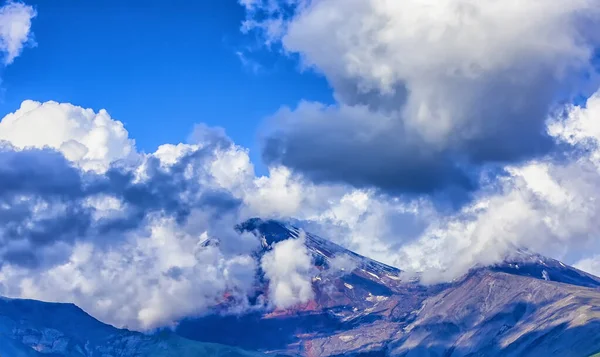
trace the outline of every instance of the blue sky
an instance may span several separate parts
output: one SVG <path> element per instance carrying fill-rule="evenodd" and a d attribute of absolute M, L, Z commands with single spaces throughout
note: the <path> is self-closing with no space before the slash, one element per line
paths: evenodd
<path fill-rule="evenodd" d="M 244 10 L 236 0 L 202 1 L 157 1 L 115 0 L 97 1 L 59 0 L 28 1 L 39 13 L 31 26 L 38 46 L 28 49 L 2 74 L 3 99 L 0 108 L 2 116 L 15 110 L 23 100 L 68 102 L 96 110 L 106 108 L 112 117 L 123 122 L 141 150 L 151 152 L 160 144 L 185 141 L 195 123 L 202 122 L 212 126 L 222 126 L 236 143 L 251 149 L 251 156 L 258 165 L 260 154 L 257 146 L 256 133 L 261 121 L 283 105 L 295 106 L 301 98 L 330 103 L 332 94 L 324 78 L 312 72 L 301 72 L 295 60 L 263 48 L 259 50 L 255 36 L 241 34 L 240 27 L 244 17 Z M 236 53 L 242 51 L 263 67 L 257 74 L 250 66 L 244 66 Z"/>

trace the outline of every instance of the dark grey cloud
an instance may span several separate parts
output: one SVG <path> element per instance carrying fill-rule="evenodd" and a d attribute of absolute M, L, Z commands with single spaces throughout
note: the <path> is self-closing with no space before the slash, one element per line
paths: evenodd
<path fill-rule="evenodd" d="M 35 247 L 45 247 L 60 241 L 68 240 L 86 231 L 90 223 L 90 212 L 82 207 L 80 202 L 85 196 L 83 178 L 79 170 L 70 165 L 62 155 L 51 150 L 42 150 L 36 149 L 16 151 L 9 146 L 3 146 L 0 150 L 0 258 L 1 262 L 18 263 L 26 265 L 37 265 L 41 259 Z"/>
<path fill-rule="evenodd" d="M 498 9 L 493 1 L 472 2 L 467 6 L 461 1 L 450 1 L 428 8 L 416 2 L 383 3 L 376 0 L 355 1 L 325 0 L 312 4 L 299 0 L 288 2 L 259 2 L 248 8 L 247 26 L 266 38 L 270 46 L 279 45 L 284 52 L 298 58 L 303 66 L 324 76 L 333 89 L 336 103 L 332 105 L 302 103 L 293 110 L 281 110 L 271 121 L 263 142 L 263 156 L 269 164 L 282 164 L 317 182 L 329 181 L 347 183 L 357 187 L 373 187 L 387 193 L 436 194 L 443 192 L 476 190 L 480 171 L 545 155 L 553 150 L 553 142 L 546 132 L 545 122 L 557 103 L 570 100 L 584 88 L 595 89 L 599 80 L 591 61 L 600 39 L 596 34 L 600 18 L 590 2 L 562 2 L 555 7 L 545 7 L 532 0 Z M 538 13 L 535 21 L 530 21 L 532 13 Z"/>
<path fill-rule="evenodd" d="M 81 194 L 82 188 L 82 178 L 80 172 L 69 164 L 62 154 L 48 149 L 44 150 L 36 149 L 17 151 L 6 145 L 0 149 L 0 195 L 27 195 L 33 193 L 56 197 L 73 197 Z"/>
<path fill-rule="evenodd" d="M 363 188 L 374 187 L 388 193 L 428 194 L 453 191 L 466 193 L 477 189 L 480 170 L 518 162 L 549 153 L 555 144 L 546 131 L 545 120 L 551 109 L 558 85 L 550 79 L 541 78 L 530 83 L 509 83 L 499 79 L 492 85 L 493 79 L 489 78 L 480 87 L 461 93 L 461 82 L 443 84 L 449 87 L 443 93 L 455 93 L 449 98 L 440 98 L 438 110 L 462 114 L 461 118 L 452 118 L 454 126 L 450 135 L 430 140 L 410 126 L 404 93 L 394 94 L 361 93 L 355 88 L 344 88 L 338 98 L 352 104 L 343 102 L 329 106 L 321 104 L 302 102 L 295 110 L 282 109 L 271 118 L 262 142 L 263 158 L 269 164 L 279 164 L 289 167 L 316 182 L 340 182 Z"/>
<path fill-rule="evenodd" d="M 278 113 L 274 119 L 275 127 L 265 137 L 263 144 L 263 158 L 270 164 L 281 164 L 300 172 L 316 182 L 345 182 L 360 188 L 376 187 L 388 192 L 427 193 L 447 188 L 452 186 L 467 191 L 473 190 L 475 184 L 468 171 L 460 166 L 461 162 L 447 153 L 433 151 L 414 138 L 407 137 L 401 123 L 394 122 L 396 113 L 386 114 L 373 112 L 364 106 L 344 106 L 340 109 L 308 103 L 303 103 L 293 112 L 285 110 Z"/>

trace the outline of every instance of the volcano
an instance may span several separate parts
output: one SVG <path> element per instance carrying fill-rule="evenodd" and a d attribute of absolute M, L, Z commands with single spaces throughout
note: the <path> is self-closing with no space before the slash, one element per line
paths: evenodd
<path fill-rule="evenodd" d="M 228 314 L 217 311 L 210 315 L 182 321 L 175 332 L 188 339 L 231 345 L 268 354 L 299 356 L 548 356 L 588 356 L 600 351 L 600 279 L 555 260 L 524 251 L 518 251 L 503 262 L 494 266 L 473 268 L 468 274 L 450 283 L 423 286 L 417 277 L 406 278 L 400 269 L 383 264 L 357 254 L 316 235 L 305 233 L 304 239 L 316 272 L 312 282 L 314 297 L 311 301 L 283 310 L 256 311 L 244 314 Z M 262 240 L 263 247 L 257 259 L 275 244 L 287 239 L 298 239 L 302 231 L 290 224 L 271 220 L 252 219 L 238 226 L 239 231 L 252 232 Z M 329 272 L 335 257 L 343 257 L 353 263 L 347 271 Z M 259 278 L 257 291 L 262 294 L 266 288 Z"/>

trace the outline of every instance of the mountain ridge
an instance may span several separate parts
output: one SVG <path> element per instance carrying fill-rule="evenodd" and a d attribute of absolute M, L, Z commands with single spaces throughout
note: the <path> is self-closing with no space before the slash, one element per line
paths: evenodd
<path fill-rule="evenodd" d="M 550 332 L 536 337 L 539 342 L 559 331 L 565 335 L 571 334 L 570 324 L 582 319 L 579 315 L 587 316 L 585 324 L 574 324 L 578 334 L 556 346 L 550 342 L 545 343 L 564 355 L 585 356 L 600 351 L 600 340 L 594 337 L 594 329 L 600 318 L 600 313 L 594 306 L 600 306 L 600 278 L 568 266 L 556 260 L 521 250 L 496 265 L 472 268 L 467 274 L 449 283 L 422 286 L 417 278 L 403 279 L 401 270 L 361 256 L 325 239 L 306 232 L 305 243 L 316 265 L 323 266 L 337 254 L 350 255 L 358 260 L 357 267 L 347 274 L 330 279 L 313 279 L 315 298 L 309 303 L 275 315 L 269 313 L 239 316 L 227 322 L 226 327 L 237 335 L 249 330 L 251 344 L 240 342 L 242 347 L 270 353 L 274 352 L 310 356 L 363 355 L 388 355 L 411 356 L 516 355 L 542 355 L 549 352 L 526 339 L 537 330 L 529 328 L 534 322 L 551 326 Z M 239 231 L 253 232 L 265 242 L 263 249 L 268 250 L 273 244 L 289 238 L 297 238 L 301 230 L 291 224 L 274 220 L 252 219 L 238 226 Z M 195 334 L 194 330 L 209 323 L 214 327 L 219 324 L 218 319 L 206 318 L 183 321 L 177 332 L 187 337 L 231 344 L 236 342 L 222 333 L 218 336 Z M 274 343 L 273 331 L 282 331 L 277 337 L 279 343 Z M 453 302 L 450 307 L 444 303 L 445 299 Z M 570 303 L 567 299 L 575 299 L 577 303 Z M 574 348 L 570 341 L 578 341 Z"/>
<path fill-rule="evenodd" d="M 445 284 L 423 285 L 415 278 L 405 279 L 401 270 L 362 256 L 318 236 L 282 221 L 253 219 L 236 226 L 238 231 L 254 233 L 263 243 L 256 255 L 258 260 L 282 240 L 302 238 L 312 258 L 315 273 L 311 282 L 315 297 L 309 301 L 284 309 L 258 309 L 234 315 L 222 305 L 203 316 L 183 319 L 173 331 L 145 334 L 113 327 L 96 320 L 72 303 L 46 303 L 34 300 L 0 298 L 0 357 L 51 357 L 206 356 L 252 357 L 266 355 L 325 357 L 340 356 L 545 356 L 588 356 L 600 351 L 600 278 L 573 268 L 559 261 L 521 250 L 497 265 L 474 268 L 460 278 Z M 339 256 L 349 257 L 353 264 L 332 275 L 332 262 Z M 257 279 L 256 294 L 268 294 L 265 280 Z M 217 240 L 207 240 L 200 245 L 219 244 Z"/>
<path fill-rule="evenodd" d="M 44 356 L 79 357 L 142 357 L 193 357 L 197 356 L 250 357 L 259 357 L 261 353 L 244 351 L 238 348 L 188 340 L 168 331 L 163 331 L 149 335 L 114 327 L 98 321 L 76 305 L 71 303 L 57 303 L 26 299 L 16 299 L 0 297 L 0 357 L 40 357 Z"/>

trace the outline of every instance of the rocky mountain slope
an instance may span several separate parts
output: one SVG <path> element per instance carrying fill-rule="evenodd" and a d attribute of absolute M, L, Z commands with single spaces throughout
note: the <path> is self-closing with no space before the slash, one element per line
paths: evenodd
<path fill-rule="evenodd" d="M 399 270 L 358 255 L 320 237 L 306 233 L 306 243 L 318 272 L 313 280 L 315 299 L 306 304 L 282 311 L 255 313 L 238 316 L 224 316 L 218 312 L 212 315 L 183 321 L 176 332 L 188 338 L 223 343 L 264 352 L 308 356 L 339 356 L 343 355 L 370 356 L 588 356 L 600 351 L 600 279 L 554 260 L 525 252 L 518 252 L 502 264 L 474 269 L 461 279 L 448 284 L 423 286 L 415 279 L 406 281 Z M 299 229 L 283 223 L 253 219 L 241 225 L 239 229 L 253 232 L 264 239 L 264 251 L 269 250 L 273 243 L 299 235 Z M 328 274 L 333 259 L 340 256 L 350 257 L 354 263 L 353 268 L 343 274 Z"/>
<path fill-rule="evenodd" d="M 279 241 L 302 238 L 312 258 L 314 298 L 306 303 L 286 309 L 256 309 L 243 314 L 229 312 L 226 301 L 206 316 L 184 319 L 175 331 L 148 335 L 119 329 L 100 323 L 72 304 L 51 304 L 28 300 L 0 299 L 0 357 L 59 356 L 95 357 L 162 356 L 256 356 L 261 355 L 320 356 L 590 356 L 600 351 L 600 279 L 551 259 L 519 250 L 500 265 L 474 268 L 465 276 L 451 283 L 427 286 L 421 285 L 416 277 L 407 279 L 400 270 L 363 257 L 325 239 L 280 222 L 254 219 L 241 224 L 237 229 L 255 233 L 263 242 L 262 249 L 256 252 L 257 261 Z M 268 294 L 268 283 L 260 270 L 256 280 L 256 298 Z M 207 241 L 207 245 L 219 242 Z"/>

